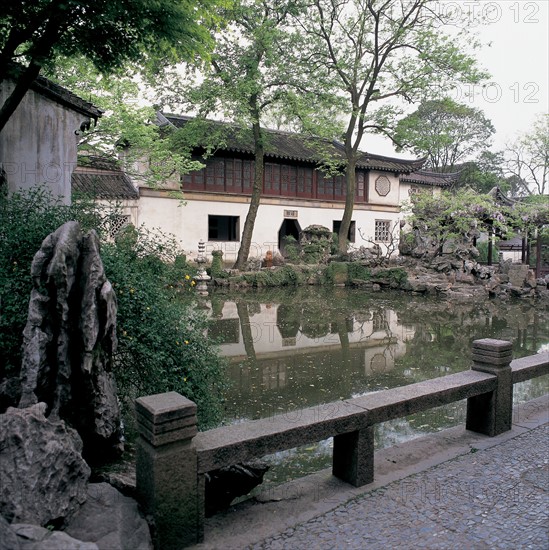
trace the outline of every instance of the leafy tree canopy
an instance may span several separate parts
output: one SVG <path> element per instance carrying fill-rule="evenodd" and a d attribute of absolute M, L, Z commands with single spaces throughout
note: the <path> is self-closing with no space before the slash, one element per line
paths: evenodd
<path fill-rule="evenodd" d="M 47 77 L 68 88 L 78 95 L 87 99 L 104 111 L 100 124 L 91 128 L 80 137 L 79 154 L 105 157 L 116 159 L 123 157 L 125 171 L 131 176 L 153 187 L 161 185 L 169 178 L 202 167 L 200 163 L 192 161 L 187 151 L 176 148 L 174 144 L 174 132 L 167 130 L 161 131 L 156 123 L 156 113 L 153 107 L 144 103 L 140 98 L 140 80 L 126 68 L 106 75 L 101 74 L 87 57 L 58 57 L 55 66 L 46 68 Z"/>
<path fill-rule="evenodd" d="M 0 18 L 0 76 L 10 75 L 17 80 L 17 86 L 0 110 L 0 126 L 1 130 L 44 65 L 55 61 L 59 55 L 73 56 L 82 55 L 89 59 L 99 71 L 106 72 L 122 67 L 127 61 L 140 61 L 151 66 L 165 62 L 191 58 L 195 55 L 206 55 L 211 44 L 211 37 L 202 22 L 205 17 L 209 17 L 214 0 L 208 0 L 200 2 L 176 0 L 66 0 L 28 0 L 17 2 L 8 2 L 3 8 Z M 23 71 L 13 65 L 14 60 L 25 66 Z"/>
<path fill-rule="evenodd" d="M 533 234 L 534 229 L 545 234 L 549 228 L 549 197 L 543 197 L 505 204 L 498 203 L 492 195 L 478 193 L 471 189 L 467 188 L 451 192 L 447 191 L 435 195 L 425 192 L 412 195 L 410 204 L 406 205 L 411 215 L 407 218 L 408 224 L 419 229 L 422 234 L 429 237 L 441 251 L 445 242 L 452 240 L 459 242 L 477 230 L 483 231 L 492 230 L 502 239 L 511 238 L 517 234 Z"/>
<path fill-rule="evenodd" d="M 444 32 L 445 17 L 437 12 L 438 3 L 432 0 L 312 0 L 306 13 L 296 18 L 299 31 L 304 37 L 294 56 L 303 73 L 303 81 L 308 83 L 308 88 L 332 97 L 334 104 L 341 105 L 340 116 L 347 122 L 343 135 L 333 136 L 342 139 L 347 161 L 345 209 L 340 229 L 340 251 L 344 252 L 344 240 L 351 222 L 356 185 L 355 169 L 359 146 L 366 132 L 380 132 L 392 137 L 391 129 L 401 112 L 394 100 L 399 98 L 409 102 L 418 102 L 425 98 L 438 97 L 459 82 L 477 83 L 487 76 L 478 66 L 470 51 L 477 45 L 475 40 L 465 36 L 466 28 L 452 36 Z"/>
<path fill-rule="evenodd" d="M 395 139 L 399 146 L 396 150 L 408 149 L 418 156 L 427 156 L 426 166 L 436 170 L 451 169 L 458 163 L 468 159 L 479 150 L 488 146 L 491 137 L 495 130 L 490 120 L 486 118 L 482 111 L 456 102 L 449 98 L 442 98 L 423 102 L 417 110 L 399 121 L 396 128 Z"/>

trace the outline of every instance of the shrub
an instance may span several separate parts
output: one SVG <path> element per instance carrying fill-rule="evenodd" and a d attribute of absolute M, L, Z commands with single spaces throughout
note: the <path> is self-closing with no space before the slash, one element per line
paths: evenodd
<path fill-rule="evenodd" d="M 116 292 L 118 304 L 117 330 L 118 347 L 114 360 L 114 371 L 122 404 L 131 405 L 133 398 L 140 395 L 174 390 L 197 402 L 200 428 L 209 427 L 217 423 L 220 417 L 220 396 L 223 362 L 204 334 L 206 323 L 195 304 L 191 271 L 184 273 L 186 264 L 183 259 L 177 259 L 178 248 L 175 240 L 161 234 L 130 226 L 113 242 L 102 242 L 101 254 L 107 275 Z M 43 239 L 65 221 L 72 219 L 83 220 L 83 230 L 95 225 L 101 235 L 110 211 L 98 208 L 90 201 L 77 201 L 72 208 L 58 203 L 44 190 L 36 189 L 30 192 L 17 193 L 0 199 L 0 297 L 2 308 L 0 327 L 0 350 L 1 364 L 0 379 L 17 374 L 20 368 L 22 333 L 26 320 L 31 284 L 29 272 L 31 262 Z"/>
<path fill-rule="evenodd" d="M 488 263 L 488 241 L 482 241 L 475 244 L 479 254 L 477 261 L 481 263 Z M 493 263 L 497 263 L 499 255 L 499 249 L 494 244 L 492 252 L 492 259 Z"/>
<path fill-rule="evenodd" d="M 76 217 L 80 208 L 87 213 L 81 216 L 88 225 L 101 226 L 101 217 L 91 204 L 70 207 L 63 204 L 59 199 L 55 199 L 45 187 L 37 187 L 31 190 L 14 193 L 9 196 L 5 193 L 0 193 L 0 380 L 17 375 L 20 369 L 21 357 L 22 334 L 27 320 L 28 306 L 32 284 L 30 276 L 30 268 L 33 258 L 45 237 L 64 223 Z"/>
<path fill-rule="evenodd" d="M 174 390 L 197 402 L 199 419 L 201 427 L 214 425 L 219 419 L 220 410 L 218 403 L 220 395 L 222 363 L 204 334 L 206 321 L 193 304 L 194 293 L 189 294 L 195 283 L 188 272 L 181 278 L 169 261 L 169 250 L 178 250 L 169 245 L 170 239 L 141 228 L 127 231 L 115 242 L 103 245 L 102 256 L 107 275 L 113 283 L 119 306 L 117 324 L 119 344 L 115 360 L 117 382 L 120 394 L 130 402 L 135 396 Z"/>
<path fill-rule="evenodd" d="M 283 238 L 284 244 L 284 254 L 286 258 L 289 262 L 296 263 L 300 262 L 300 256 L 301 252 L 299 244 L 297 240 L 291 235 L 287 235 Z"/>
<path fill-rule="evenodd" d="M 350 262 L 348 265 L 348 274 L 349 280 L 358 280 L 369 281 L 372 275 L 370 269 L 364 266 L 357 262 Z"/>

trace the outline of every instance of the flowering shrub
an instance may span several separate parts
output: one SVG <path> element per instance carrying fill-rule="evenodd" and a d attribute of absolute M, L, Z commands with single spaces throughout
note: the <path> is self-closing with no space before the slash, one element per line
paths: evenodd
<path fill-rule="evenodd" d="M 511 209 L 498 204 L 489 195 L 481 195 L 471 190 L 467 189 L 454 192 L 443 192 L 439 195 L 433 195 L 425 193 L 420 193 L 412 195 L 412 202 L 409 206 L 412 215 L 407 219 L 410 224 L 417 227 L 435 243 L 440 253 L 445 242 L 452 240 L 457 242 L 470 241 L 477 231 L 487 231 L 490 225 L 496 233 L 503 237 L 512 237 L 518 228 L 516 216 L 512 213 Z"/>

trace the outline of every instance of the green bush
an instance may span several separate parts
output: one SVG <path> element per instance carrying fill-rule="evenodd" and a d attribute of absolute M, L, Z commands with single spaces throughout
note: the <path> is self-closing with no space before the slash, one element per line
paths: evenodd
<path fill-rule="evenodd" d="M 359 280 L 368 281 L 372 278 L 371 270 L 357 262 L 349 262 L 348 267 L 348 274 L 349 280 Z"/>
<path fill-rule="evenodd" d="M 115 242 L 102 242 L 101 254 L 107 276 L 115 289 L 118 305 L 117 330 L 118 348 L 114 358 L 114 371 L 122 403 L 131 407 L 135 396 L 174 390 L 197 402 L 200 428 L 214 426 L 220 420 L 223 361 L 205 335 L 206 321 L 195 305 L 194 282 L 190 271 L 184 273 L 186 263 L 177 257 L 178 249 L 176 241 L 164 235 L 129 226 Z M 96 208 L 91 201 L 76 201 L 72 208 L 55 201 L 42 189 L 2 197 L 0 204 L 0 297 L 2 308 L 0 335 L 1 379 L 18 373 L 21 361 L 22 331 L 25 325 L 31 285 L 29 270 L 32 259 L 44 238 L 64 222 L 73 219 L 83 222 L 83 230 L 95 225 L 101 235 L 110 212 Z"/>
<path fill-rule="evenodd" d="M 297 263 L 301 260 L 300 259 L 301 252 L 299 242 L 291 235 L 287 235 L 283 237 L 284 245 L 284 255 L 288 262 Z"/>
<path fill-rule="evenodd" d="M 222 261 L 223 253 L 221 250 L 213 250 L 212 253 L 212 262 L 210 270 L 210 273 L 213 278 L 227 278 L 228 274 L 223 268 L 223 259 Z"/>
<path fill-rule="evenodd" d="M 479 253 L 477 261 L 481 263 L 488 263 L 488 241 L 477 242 L 476 247 Z M 492 261 L 495 265 L 498 261 L 499 255 L 499 249 L 494 244 L 492 251 Z"/>
<path fill-rule="evenodd" d="M 296 286 L 301 284 L 303 278 L 300 272 L 297 271 L 290 266 L 284 266 L 275 270 L 267 270 L 258 272 L 242 274 L 241 278 L 253 287 L 267 287 Z"/>

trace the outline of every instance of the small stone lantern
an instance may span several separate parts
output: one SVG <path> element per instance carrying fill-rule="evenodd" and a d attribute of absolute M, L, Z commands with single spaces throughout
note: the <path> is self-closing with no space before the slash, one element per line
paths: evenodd
<path fill-rule="evenodd" d="M 204 296 L 208 296 L 207 282 L 212 278 L 207 275 L 204 265 L 207 261 L 205 255 L 205 244 L 201 239 L 198 244 L 198 255 L 196 261 L 199 267 L 198 273 L 194 278 L 197 283 L 197 291 L 200 295 Z"/>

